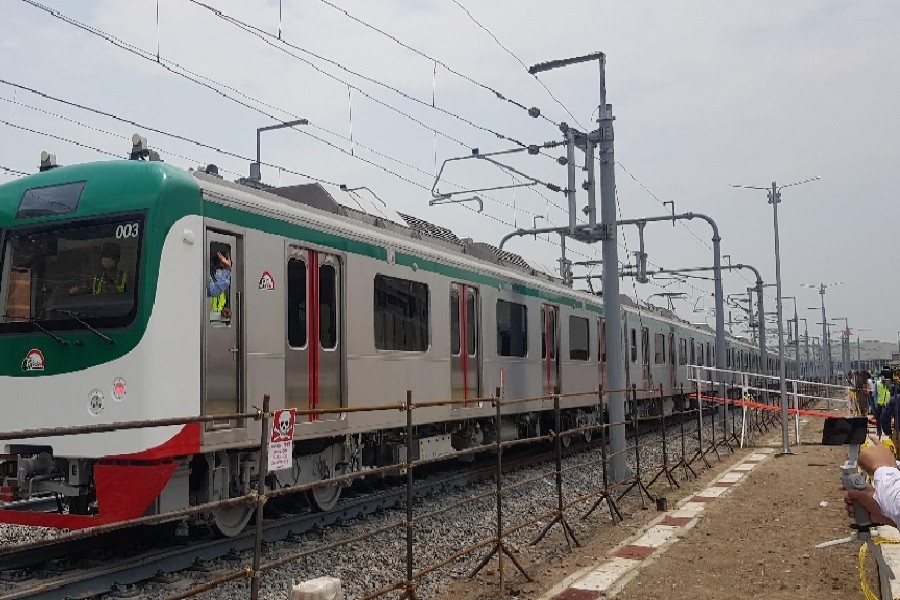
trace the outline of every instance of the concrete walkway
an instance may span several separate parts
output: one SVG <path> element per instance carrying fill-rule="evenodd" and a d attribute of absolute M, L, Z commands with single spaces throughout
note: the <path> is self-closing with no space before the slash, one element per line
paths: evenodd
<path fill-rule="evenodd" d="M 805 444 L 794 448 L 794 456 L 775 457 L 776 446 L 760 447 L 741 459 L 725 456 L 717 475 L 705 489 L 680 501 L 677 505 L 648 524 L 640 533 L 612 549 L 602 560 L 576 572 L 545 594 L 541 600 L 589 600 L 617 596 L 624 598 L 714 599 L 743 597 L 790 598 L 861 598 L 857 565 L 858 542 L 817 550 L 815 543 L 851 535 L 839 490 L 838 469 L 845 457 L 845 449 L 819 446 L 822 420 L 810 418 L 802 430 Z"/>

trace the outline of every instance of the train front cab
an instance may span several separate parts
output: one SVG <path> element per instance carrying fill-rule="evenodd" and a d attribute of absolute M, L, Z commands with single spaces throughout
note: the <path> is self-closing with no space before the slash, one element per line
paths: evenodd
<path fill-rule="evenodd" d="M 5 399 L 18 399 L 4 407 L 4 430 L 75 426 L 196 415 L 199 409 L 199 357 L 196 312 L 174 293 L 196 281 L 187 231 L 200 233 L 200 192 L 188 174 L 159 163 L 124 161 L 61 167 L 0 186 L 0 335 L 0 385 Z M 43 495 L 57 498 L 60 509 L 52 513 L 31 512 L 14 503 L 0 510 L 0 522 L 76 528 L 130 518 L 155 510 L 153 504 L 181 467 L 177 458 L 197 451 L 201 439 L 198 426 L 172 426 L 95 434 L 10 440 L 0 445 L 3 500 L 24 501 Z M 163 327 L 164 322 L 183 334 L 179 337 Z"/>

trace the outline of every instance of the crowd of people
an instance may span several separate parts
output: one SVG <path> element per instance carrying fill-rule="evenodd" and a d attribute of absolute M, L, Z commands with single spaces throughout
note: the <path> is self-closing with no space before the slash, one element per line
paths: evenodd
<path fill-rule="evenodd" d="M 856 387 L 857 398 L 866 400 L 859 405 L 865 406 L 875 422 L 876 435 L 870 436 L 871 444 L 860 451 L 857 465 L 871 477 L 872 483 L 864 490 L 849 490 L 844 494 L 849 516 L 853 517 L 853 503 L 859 503 L 867 509 L 874 523 L 891 525 L 900 527 L 900 471 L 897 467 L 897 461 L 893 450 L 881 442 L 882 436 L 890 436 L 894 427 L 900 426 L 900 419 L 896 418 L 900 402 L 900 369 L 896 371 L 885 365 L 880 373 L 874 374 L 868 371 L 850 372 L 849 377 L 851 384 Z"/>
<path fill-rule="evenodd" d="M 895 419 L 896 408 L 900 405 L 900 368 L 895 372 L 890 366 L 884 366 L 879 373 L 874 374 L 870 371 L 851 371 L 848 376 L 851 386 L 855 387 L 857 396 L 866 400 L 860 403 L 861 407 L 866 406 L 869 415 L 875 420 L 876 430 L 879 439 L 882 435 L 891 436 L 892 423 Z"/>

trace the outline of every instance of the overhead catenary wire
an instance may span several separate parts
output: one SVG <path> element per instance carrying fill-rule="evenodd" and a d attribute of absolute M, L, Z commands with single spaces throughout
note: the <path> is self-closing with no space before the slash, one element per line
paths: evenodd
<path fill-rule="evenodd" d="M 165 130 L 140 122 L 111 113 L 107 111 L 61 98 L 31 87 L 0 78 L 0 82 L 18 89 L 29 92 L 38 96 L 61 104 L 82 110 L 120 122 L 131 125 L 139 129 L 153 132 L 209 150 L 222 155 L 250 162 L 256 159 L 235 152 L 196 140 L 186 136 Z M 336 186 L 340 184 L 276 164 L 267 162 L 261 162 L 265 166 L 280 169 L 287 173 L 323 183 Z"/>
<path fill-rule="evenodd" d="M 42 98 L 133 126 L 141 130 L 149 131 L 206 149 L 222 155 L 251 162 L 253 158 L 182 135 L 100 109 L 56 96 L 35 88 L 0 78 L 0 83 L 8 85 L 18 90 L 26 91 Z M 338 183 L 302 172 L 278 164 L 262 161 L 262 165 L 274 168 L 315 181 L 338 186 Z M 64 116 L 19 102 L 10 101 L 17 105 L 25 106 L 102 133 L 111 133 L 106 131 L 77 121 Z M 350 141 L 347 137 L 319 127 L 314 124 L 309 124 L 314 128 L 331 134 L 345 141 Z M 515 209 L 517 208 L 513 205 L 486 194 L 482 196 L 502 205 Z M 315 136 L 311 137 L 339 150 L 339 146 Z M 415 166 L 401 161 L 401 163 L 426 175 L 431 175 Z M 358 145 L 376 154 L 382 155 L 378 151 L 354 142 Z M 520 207 L 516 209 L 534 216 L 538 214 Z M 190 158 L 166 151 L 174 156 L 190 161 Z M 447 180 L 448 184 L 462 188 L 459 184 Z M 416 183 L 418 188 L 423 185 Z M 236 175 L 241 175 L 232 171 Z"/>
<path fill-rule="evenodd" d="M 160 59 L 159 65 L 173 73 L 185 78 L 245 107 L 278 121 L 285 122 L 257 107 L 240 100 L 206 82 L 211 82 L 223 88 L 231 90 L 243 97 L 262 105 L 266 104 L 235 89 L 188 70 L 181 65 L 164 59 Z M 149 55 L 144 51 L 95 28 L 76 21 L 51 8 L 46 7 L 32 0 L 22 0 L 28 4 L 34 6 L 67 23 L 99 37 L 122 49 L 134 54 L 139 57 L 156 62 L 156 57 Z M 421 184 L 405 177 L 381 165 L 358 156 L 353 156 L 403 181 L 420 188 L 426 188 Z M 269 165 L 284 171 L 322 182 L 337 185 L 336 183 L 302 173 L 276 165 Z M 347 153 L 345 149 L 302 130 L 297 130 L 306 135 L 310 136 L 340 151 Z M 478 213 L 510 227 L 508 222 L 488 214 Z M 272 105 L 266 105 L 280 111 L 289 115 L 288 111 Z M 586 257 L 590 255 L 578 252 L 573 249 L 571 253 Z M 510 207 L 521 211 L 521 207 Z M 66 140 L 77 144 L 75 140 Z M 549 242 L 556 246 L 560 244 Z M 246 157 L 240 157 L 247 161 Z"/>
<path fill-rule="evenodd" d="M 54 112 L 19 101 L 0 96 L 0 101 L 4 101 L 43 114 L 50 116 L 83 128 L 99 133 L 126 140 L 130 140 L 130 136 L 125 135 L 106 130 Z M 173 156 L 193 164 L 201 164 L 203 161 L 177 153 L 158 145 L 154 144 L 154 149 L 163 153 L 167 156 Z M 221 171 L 240 177 L 243 174 L 220 167 Z"/>
<path fill-rule="evenodd" d="M 2 125 L 31 133 L 40 135 L 68 143 L 106 155 L 117 158 L 122 158 L 123 154 L 116 154 L 72 139 L 12 123 L 6 120 L 0 119 L 0 125 Z"/>
<path fill-rule="evenodd" d="M 528 72 L 528 66 L 515 53 L 502 43 L 494 33 L 477 19 L 472 14 L 468 9 L 457 0 L 450 0 L 463 11 L 472 22 L 488 34 L 499 47 L 513 58 Z M 555 101 L 573 120 L 582 130 L 587 130 L 578 120 L 570 110 L 559 100 L 537 75 L 529 73 L 543 88 L 553 101 Z"/>
<path fill-rule="evenodd" d="M 278 122 L 284 123 L 285 120 L 249 102 L 252 102 L 283 113 L 294 119 L 300 118 L 299 116 L 285 109 L 272 105 L 248 95 L 237 89 L 190 70 L 176 62 L 163 59 L 157 63 L 155 57 L 143 50 L 125 42 L 108 33 L 73 19 L 52 8 L 43 5 L 33 0 L 21 0 L 26 3 L 37 8 L 66 23 L 101 38 L 119 48 L 158 65 L 170 72 L 214 92 L 224 98 Z M 357 155 L 354 156 L 344 152 L 350 156 L 377 168 L 401 180 L 421 188 L 424 186 L 378 163 Z M 301 133 L 322 142 L 339 151 L 344 149 L 302 129 L 292 128 Z M 382 105 L 390 106 L 368 95 L 357 87 L 356 89 L 364 96 Z M 465 147 L 469 146 L 449 135 L 448 138 Z M 381 153 L 382 156 L 387 157 L 406 166 L 410 165 Z M 339 137 L 337 133 L 318 126 L 322 130 Z M 356 141 L 356 146 L 370 149 Z M 441 132 L 422 124 L 428 130 Z M 417 122 L 422 123 L 413 117 L 409 117 Z M 239 98 L 229 92 L 241 96 Z"/>
<path fill-rule="evenodd" d="M 665 202 L 660 199 L 655 193 L 620 162 L 617 159 L 616 165 L 650 196 L 665 208 Z M 711 252 L 713 249 L 709 242 L 702 238 L 686 223 L 682 219 L 677 222 L 685 229 L 698 241 L 708 248 Z M 748 283 L 753 283 L 738 269 L 737 274 Z"/>
<path fill-rule="evenodd" d="M 364 27 L 381 35 L 403 48 L 421 57 L 434 63 L 435 69 L 439 65 L 452 74 L 490 93 L 500 100 L 525 111 L 530 115 L 533 114 L 528 107 L 498 90 L 494 87 L 476 79 L 472 76 L 452 67 L 443 60 L 437 58 L 403 41 L 396 36 L 354 15 L 344 8 L 338 6 L 327 0 L 319 0 L 324 4 Z M 558 122 L 551 119 L 539 111 L 539 117 L 559 127 Z"/>
<path fill-rule="evenodd" d="M 286 121 L 258 107 L 253 105 L 215 87 L 214 83 L 249 100 L 270 108 L 284 112 L 294 118 L 298 116 L 284 110 L 256 99 L 236 89 L 191 71 L 175 62 L 162 59 L 159 63 L 151 56 L 141 49 L 126 43 L 112 35 L 73 19 L 52 8 L 44 6 L 33 0 L 20 0 L 45 11 L 52 16 L 66 23 L 88 32 L 105 40 L 117 47 L 144 59 L 157 64 L 169 71 L 197 84 L 207 88 L 225 98 L 282 124 Z M 430 188 L 412 180 L 380 164 L 358 155 L 354 156 L 336 145 L 301 129 L 292 128 L 349 155 L 356 159 L 371 165 L 395 177 L 418 187 Z"/>
<path fill-rule="evenodd" d="M 308 59 L 287 50 L 285 46 L 327 63 L 342 71 L 385 89 L 419 105 L 434 110 L 458 120 L 469 126 L 524 148 L 528 146 L 523 141 L 471 120 L 445 108 L 414 96 L 380 80 L 351 69 L 337 61 L 293 43 L 288 42 L 284 37 L 280 39 L 268 32 L 228 14 L 199 0 L 186 0 L 209 11 L 222 20 L 258 38 L 268 45 L 304 63 L 323 75 L 350 87 L 356 91 L 367 96 L 371 100 L 402 114 L 406 118 L 414 120 L 424 127 L 453 141 L 469 149 L 473 146 L 465 143 L 422 122 L 414 117 L 375 98 L 357 86 L 326 71 Z"/>
<path fill-rule="evenodd" d="M 25 176 L 29 175 L 29 173 L 12 168 L 0 165 L 0 170 L 5 171 L 3 172 L 9 173 L 16 176 Z"/>

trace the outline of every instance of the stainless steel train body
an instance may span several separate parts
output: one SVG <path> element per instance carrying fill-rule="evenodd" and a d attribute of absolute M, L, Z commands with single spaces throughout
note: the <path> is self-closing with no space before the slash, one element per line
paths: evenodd
<path fill-rule="evenodd" d="M 343 192 L 314 185 L 260 190 L 153 162 L 127 161 L 57 168 L 0 187 L 0 378 L 5 430 L 244 412 L 270 396 L 272 408 L 339 408 L 397 404 L 410 392 L 414 401 L 473 399 L 468 405 L 416 409 L 417 454 L 439 455 L 498 436 L 513 437 L 537 433 L 552 402 L 544 398 L 505 407 L 504 431 L 492 431 L 492 407 L 476 401 L 500 388 L 506 398 L 539 398 L 555 390 L 584 393 L 561 401 L 568 424 L 598 423 L 597 389 L 605 376 L 602 299 L 570 289 L 513 255 L 456 236 L 442 228 L 386 210 L 351 209 Z M 208 424 L 14 440 L 0 444 L 0 522 L 76 528 L 170 510 L 244 493 L 256 484 L 257 421 L 224 419 Z M 397 410 L 342 413 L 297 419 L 293 465 L 268 482 L 276 486 L 316 480 L 397 461 L 406 442 L 398 435 L 406 417 Z M 674 316 L 626 306 L 624 336 L 628 380 L 646 400 L 660 384 L 667 399 L 688 388 L 686 364 L 711 364 L 714 336 L 709 329 L 691 327 Z M 117 246 L 122 270 L 119 293 L 79 292 L 73 279 L 95 272 L 110 246 Z M 249 508 L 215 512 L 207 518 L 225 534 L 237 533 L 250 517 Z M 19 511 L 17 502 L 40 494 L 57 494 L 64 510 L 51 513 Z M 231 257 L 230 285 L 223 295 L 210 296 L 218 252 Z M 734 367 L 750 366 L 756 350 L 744 340 L 728 339 Z M 312 502 L 325 509 L 336 502 L 341 488 L 332 484 L 312 493 Z"/>

